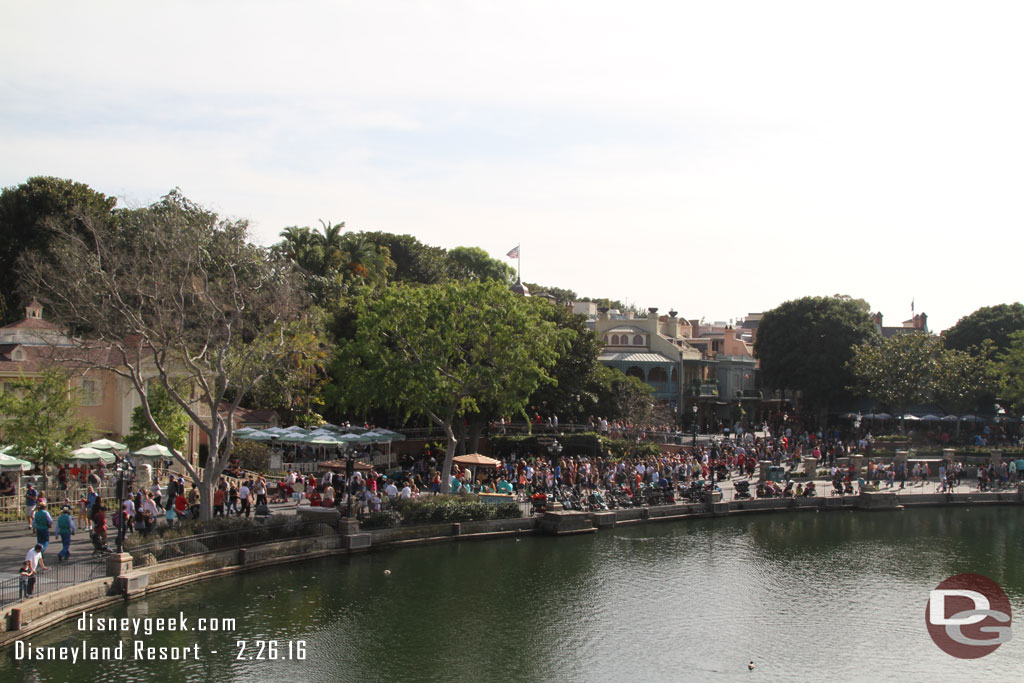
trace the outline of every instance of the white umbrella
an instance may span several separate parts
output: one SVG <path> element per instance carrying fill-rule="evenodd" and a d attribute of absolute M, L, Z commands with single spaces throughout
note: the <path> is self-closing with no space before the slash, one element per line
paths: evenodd
<path fill-rule="evenodd" d="M 915 415 L 911 414 L 906 414 L 902 417 L 904 421 L 919 421 L 922 419 L 921 418 Z"/>
<path fill-rule="evenodd" d="M 163 445 L 161 444 L 153 444 L 133 452 L 132 455 L 146 457 L 159 457 L 169 459 L 174 457 L 174 453 Z M 182 454 L 178 453 L 176 454 L 180 456 Z"/>
<path fill-rule="evenodd" d="M 81 462 L 101 462 L 105 464 L 111 464 L 116 461 L 116 457 L 110 453 L 90 447 L 83 447 L 72 451 L 73 460 Z"/>
<path fill-rule="evenodd" d="M 941 417 L 931 414 L 927 414 L 920 417 L 921 421 L 932 422 L 936 422 L 941 421 Z"/>
<path fill-rule="evenodd" d="M 6 454 L 6 452 L 0 452 L 0 470 L 16 469 L 23 472 L 32 469 L 34 465 L 31 462 Z M 3 448 L 3 451 L 7 451 L 11 447 Z"/>
<path fill-rule="evenodd" d="M 278 435 L 258 430 L 253 432 L 237 436 L 238 439 L 243 440 L 257 441 L 260 442 L 270 441 Z"/>
<path fill-rule="evenodd" d="M 960 419 L 957 416 L 953 415 L 947 415 L 943 417 L 942 416 L 941 421 L 946 422 L 956 422 Z"/>
<path fill-rule="evenodd" d="M 127 450 L 127 445 L 104 438 L 83 445 L 83 448 L 89 448 L 106 451 L 116 451 Z"/>

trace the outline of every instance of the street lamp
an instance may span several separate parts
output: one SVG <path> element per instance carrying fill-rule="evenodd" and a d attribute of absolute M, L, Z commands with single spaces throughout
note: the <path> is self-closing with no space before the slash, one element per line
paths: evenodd
<path fill-rule="evenodd" d="M 127 490 L 128 484 L 133 478 L 132 472 L 133 466 L 130 460 L 122 456 L 116 456 L 117 460 L 116 469 L 118 477 L 116 489 L 117 493 L 118 517 L 118 531 L 115 548 L 117 553 L 123 553 L 127 525 L 127 521 L 125 513 L 125 501 L 128 496 Z"/>
<path fill-rule="evenodd" d="M 697 421 L 698 407 L 696 403 L 692 406 L 693 418 L 693 438 L 692 445 L 694 449 L 696 447 L 697 425 Z"/>

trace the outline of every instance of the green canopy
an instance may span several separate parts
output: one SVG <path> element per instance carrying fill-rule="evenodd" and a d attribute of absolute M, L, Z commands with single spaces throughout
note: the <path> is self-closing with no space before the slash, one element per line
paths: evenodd
<path fill-rule="evenodd" d="M 236 431 L 235 435 L 239 440 L 244 440 L 264 442 L 273 440 L 276 436 L 266 432 L 260 431 L 254 431 L 249 433 L 239 435 Z"/>
<path fill-rule="evenodd" d="M 72 460 L 80 462 L 94 463 L 95 462 L 101 462 L 105 464 L 113 464 L 116 460 L 115 456 L 109 453 L 90 447 L 83 447 L 72 451 Z"/>
<path fill-rule="evenodd" d="M 151 457 L 158 457 L 166 459 L 170 459 L 174 457 L 174 453 L 163 445 L 161 444 L 153 444 L 133 452 L 132 456 Z M 178 453 L 176 454 L 180 456 L 182 454 Z"/>
<path fill-rule="evenodd" d="M 127 446 L 123 444 L 105 438 L 93 441 L 84 445 L 83 448 L 90 448 L 105 451 L 118 451 L 127 450 Z"/>
<path fill-rule="evenodd" d="M 0 470 L 17 469 L 24 472 L 32 469 L 34 465 L 30 462 L 17 458 L 11 455 L 6 454 L 6 452 L 10 447 L 0 450 Z"/>

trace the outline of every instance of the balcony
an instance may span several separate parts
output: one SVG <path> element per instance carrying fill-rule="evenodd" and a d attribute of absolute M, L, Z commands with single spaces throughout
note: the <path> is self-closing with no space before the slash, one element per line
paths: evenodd
<path fill-rule="evenodd" d="M 693 385 L 686 387 L 685 392 L 685 397 L 694 397 L 698 398 L 705 397 L 711 398 L 718 397 L 719 393 L 718 383 L 709 384 Z"/>

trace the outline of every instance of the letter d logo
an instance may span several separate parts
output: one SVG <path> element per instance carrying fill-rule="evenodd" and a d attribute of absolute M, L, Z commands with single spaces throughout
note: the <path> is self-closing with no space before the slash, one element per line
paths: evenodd
<path fill-rule="evenodd" d="M 930 592 L 925 618 L 929 633 L 938 647 L 951 656 L 967 659 L 979 658 L 992 653 L 1001 644 L 1009 641 L 1012 636 L 1011 623 L 1012 618 L 1009 601 L 1001 587 L 989 578 L 975 574 L 962 574 L 948 578 Z"/>

